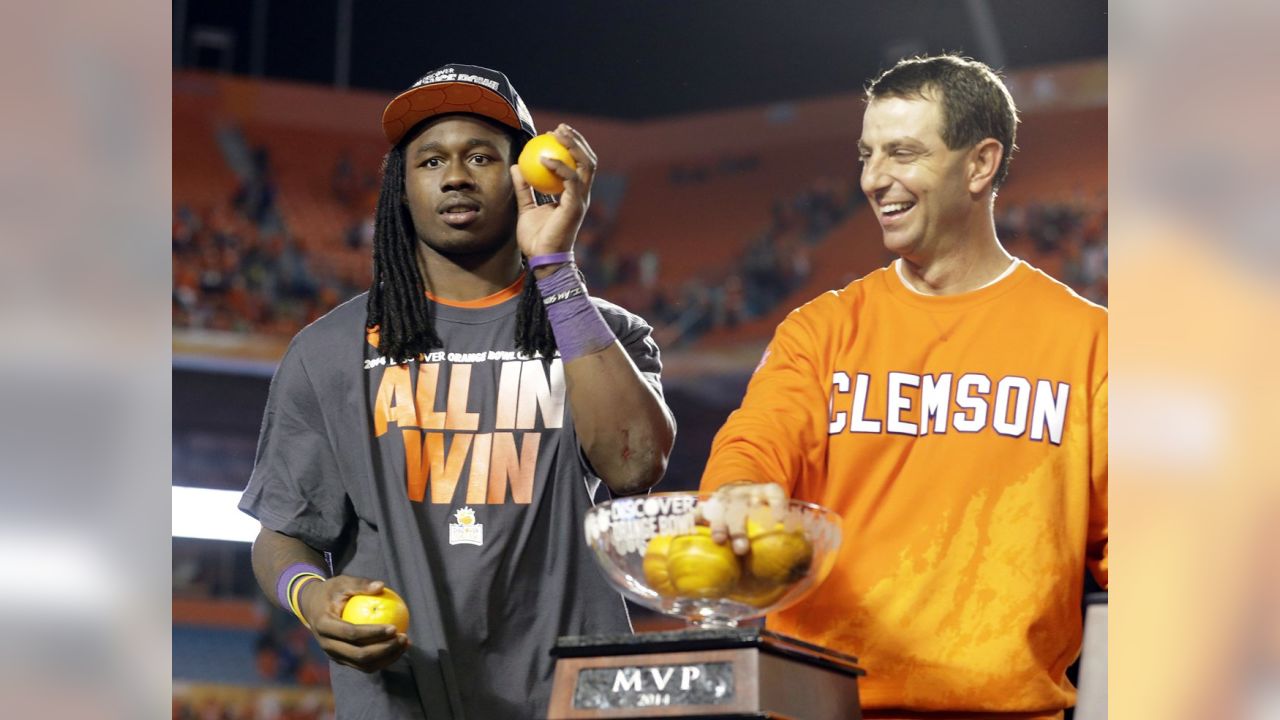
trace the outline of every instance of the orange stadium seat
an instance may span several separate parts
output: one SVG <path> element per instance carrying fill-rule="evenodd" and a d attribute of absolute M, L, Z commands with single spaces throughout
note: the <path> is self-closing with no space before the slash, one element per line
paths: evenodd
<path fill-rule="evenodd" d="M 216 124 L 217 108 L 210 98 L 175 92 L 173 96 L 173 207 L 185 204 L 194 208 L 207 209 L 225 205 L 232 196 L 239 181 L 223 158 L 216 141 Z"/>
<path fill-rule="evenodd" d="M 835 148 L 829 141 L 818 144 L 790 144 L 761 151 L 753 156 L 754 166 L 745 172 L 719 172 L 714 159 L 689 163 L 690 167 L 705 166 L 707 180 L 676 183 L 671 180 L 672 165 L 649 166 L 631 174 L 628 181 L 628 193 L 620 208 L 611 247 L 616 251 L 636 255 L 650 248 L 659 254 L 661 283 L 669 289 L 678 289 L 683 282 L 704 272 L 729 269 L 740 258 L 751 241 L 769 226 L 775 202 L 810 186 L 816 178 L 856 174 L 856 137 L 850 137 L 844 145 Z"/>

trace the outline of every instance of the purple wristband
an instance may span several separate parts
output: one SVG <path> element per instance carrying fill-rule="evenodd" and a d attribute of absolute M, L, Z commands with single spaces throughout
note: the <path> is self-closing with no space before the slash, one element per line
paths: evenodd
<path fill-rule="evenodd" d="M 298 575 L 305 572 L 311 572 L 326 578 L 326 573 L 320 568 L 308 563 L 294 563 L 286 568 L 280 575 L 277 582 L 277 596 L 281 607 L 287 610 L 291 608 L 290 599 L 288 593 L 291 581 Z"/>
<path fill-rule="evenodd" d="M 563 363 L 601 350 L 612 344 L 616 338 L 587 294 L 578 275 L 576 266 L 567 265 L 536 281 L 538 289 L 544 300 L 544 304 Z M 553 301 L 547 305 L 548 298 Z"/>
<path fill-rule="evenodd" d="M 555 264 L 570 263 L 574 262 L 574 254 L 572 250 L 567 252 L 553 253 L 529 257 L 527 263 L 529 269 L 531 270 L 538 267 Z"/>

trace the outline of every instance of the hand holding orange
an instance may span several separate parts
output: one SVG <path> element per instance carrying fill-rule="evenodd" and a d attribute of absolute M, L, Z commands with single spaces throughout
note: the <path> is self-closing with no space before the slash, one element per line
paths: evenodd
<path fill-rule="evenodd" d="M 409 626 L 409 611 L 403 599 L 389 588 L 384 587 L 379 594 L 373 595 L 358 594 L 351 597 L 343 608 L 342 621 L 354 624 L 371 624 L 394 625 L 399 633 L 406 633 Z"/>
<path fill-rule="evenodd" d="M 544 157 L 559 160 L 571 168 L 576 169 L 576 163 L 566 147 L 551 133 L 544 133 L 528 141 L 519 156 L 517 164 L 525 181 L 538 192 L 554 195 L 564 191 L 564 181 L 551 170 L 544 166 L 540 159 Z"/>

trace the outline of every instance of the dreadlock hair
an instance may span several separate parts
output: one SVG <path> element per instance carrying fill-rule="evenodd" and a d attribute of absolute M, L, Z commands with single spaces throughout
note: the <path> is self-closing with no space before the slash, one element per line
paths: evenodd
<path fill-rule="evenodd" d="M 545 363 L 550 363 L 556 351 L 557 346 L 542 298 L 537 289 L 536 280 L 531 271 L 526 268 L 526 277 L 517 311 L 517 322 L 515 336 L 515 343 L 517 350 L 531 357 L 540 352 Z"/>
<path fill-rule="evenodd" d="M 406 362 L 444 346 L 436 331 L 422 276 L 417 263 L 417 237 L 405 198 L 405 152 L 410 141 L 418 135 L 419 128 L 414 127 L 385 156 L 382 166 L 382 182 L 375 215 L 372 282 L 368 295 L 366 328 L 378 330 L 378 352 L 392 362 Z M 540 352 L 545 362 L 550 362 L 557 346 L 534 278 L 528 268 L 518 306 L 515 342 L 517 350 L 531 357 Z M 527 140 L 523 134 L 508 130 L 503 126 L 511 140 L 511 158 L 516 158 Z"/>

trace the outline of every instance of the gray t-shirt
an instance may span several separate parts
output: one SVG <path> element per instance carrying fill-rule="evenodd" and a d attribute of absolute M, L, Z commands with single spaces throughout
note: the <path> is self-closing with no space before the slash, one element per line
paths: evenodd
<path fill-rule="evenodd" d="M 583 459 L 567 401 L 562 360 L 519 357 L 513 347 L 518 296 L 487 308 L 431 307 L 444 349 L 407 364 L 390 364 L 376 352 L 376 338 L 365 331 L 366 297 L 362 295 L 340 306 L 296 335 L 272 380 L 254 471 L 239 506 L 267 526 L 331 554 L 335 573 L 383 579 L 408 602 L 411 615 L 410 650 L 387 670 L 369 674 L 331 663 L 338 717 L 349 720 L 364 718 L 521 718 L 545 716 L 553 665 L 548 652 L 557 636 L 630 631 L 623 599 L 606 584 L 585 543 L 581 522 L 602 484 Z M 642 374 L 660 391 L 660 354 L 645 321 L 610 303 L 592 299 Z"/>

